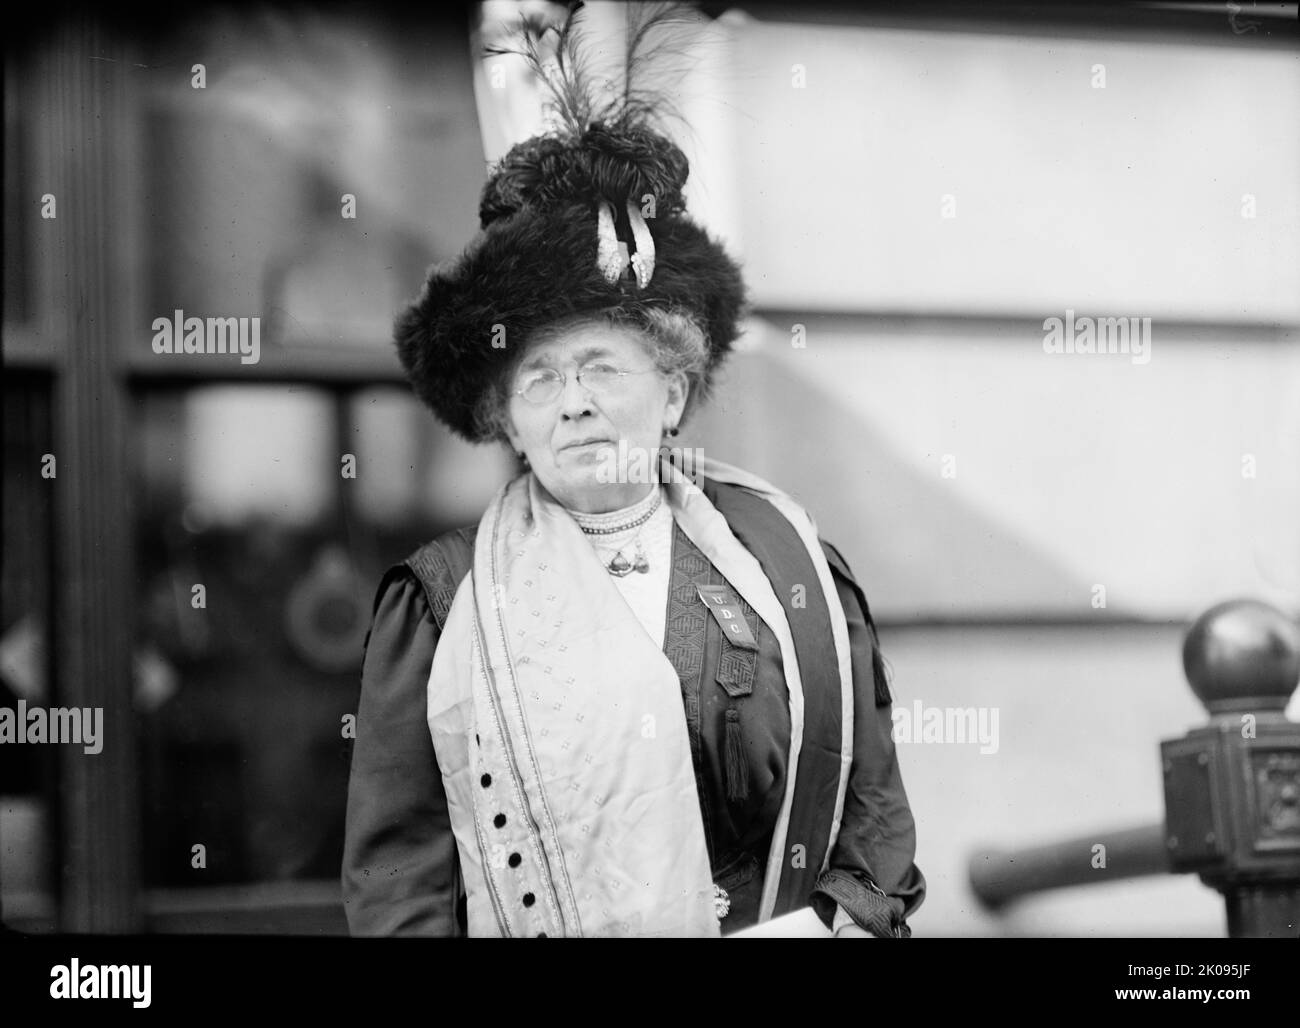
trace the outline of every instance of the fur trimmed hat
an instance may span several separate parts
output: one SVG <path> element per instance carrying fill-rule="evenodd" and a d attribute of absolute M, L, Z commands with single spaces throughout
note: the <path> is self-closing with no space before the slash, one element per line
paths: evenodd
<path fill-rule="evenodd" d="M 562 128 L 515 145 L 494 168 L 480 196 L 480 232 L 459 257 L 432 267 L 420 296 L 396 318 L 395 339 L 400 359 L 415 392 L 454 432 L 475 443 L 493 437 L 480 417 L 481 401 L 498 377 L 540 328 L 582 313 L 613 312 L 634 324 L 645 310 L 658 307 L 688 314 L 703 333 L 708 347 L 705 387 L 738 336 L 747 298 L 740 269 L 719 243 L 686 215 L 682 191 L 690 169 L 686 157 L 672 141 L 649 126 L 664 98 L 629 86 L 624 95 L 596 110 L 573 28 L 580 5 L 574 5 L 562 27 L 548 26 L 525 38 L 525 50 L 488 50 L 492 53 L 520 53 L 532 62 L 552 90 Z M 637 51 L 662 10 L 629 33 L 627 83 L 649 56 Z M 537 44 L 551 31 L 558 32 L 557 61 L 543 64 Z"/>

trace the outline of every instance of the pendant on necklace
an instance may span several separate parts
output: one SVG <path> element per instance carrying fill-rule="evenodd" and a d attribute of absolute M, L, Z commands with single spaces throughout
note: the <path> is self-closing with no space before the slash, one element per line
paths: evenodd
<path fill-rule="evenodd" d="M 615 555 L 607 566 L 607 570 L 612 574 L 618 577 L 624 577 L 633 570 L 633 566 L 620 552 Z"/>
<path fill-rule="evenodd" d="M 606 566 L 608 571 L 617 577 L 624 577 L 634 571 L 645 574 L 649 572 L 649 563 L 638 541 L 634 562 L 630 562 L 623 554 L 621 550 L 614 556 Z"/>

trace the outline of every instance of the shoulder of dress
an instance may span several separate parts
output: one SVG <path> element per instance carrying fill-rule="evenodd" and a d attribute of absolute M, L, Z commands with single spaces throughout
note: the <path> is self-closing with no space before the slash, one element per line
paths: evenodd
<path fill-rule="evenodd" d="M 870 608 L 864 590 L 843 556 L 835 546 L 823 538 L 819 537 L 819 541 L 823 552 L 831 569 L 833 577 L 837 577 L 845 583 L 855 595 L 861 608 L 865 619 L 869 625 L 873 624 Z"/>
<path fill-rule="evenodd" d="M 401 562 L 422 577 L 453 572 L 463 563 L 465 552 L 472 553 L 477 532 L 477 524 L 447 531 L 416 548 Z"/>
<path fill-rule="evenodd" d="M 831 568 L 847 581 L 856 585 L 856 580 L 846 561 L 838 549 L 826 540 L 819 537 L 819 542 Z"/>
<path fill-rule="evenodd" d="M 423 544 L 390 570 L 389 574 L 413 574 L 420 583 L 426 600 L 437 624 L 442 625 L 459 585 L 472 566 L 477 524 L 448 531 Z"/>
<path fill-rule="evenodd" d="M 892 704 L 888 669 L 881 654 L 877 630 L 865 592 L 854 576 L 847 563 L 836 547 L 824 539 L 818 539 L 834 575 L 838 575 L 849 587 L 860 608 L 870 646 L 876 706 L 886 706 Z"/>

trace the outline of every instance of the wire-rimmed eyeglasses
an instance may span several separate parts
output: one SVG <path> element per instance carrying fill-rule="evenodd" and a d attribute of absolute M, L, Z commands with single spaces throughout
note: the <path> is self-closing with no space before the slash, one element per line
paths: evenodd
<path fill-rule="evenodd" d="M 512 392 L 531 404 L 540 405 L 552 402 L 562 393 L 567 379 L 565 374 L 553 368 L 547 367 L 526 371 L 517 379 L 518 387 Z M 623 370 L 605 362 L 593 362 L 583 366 L 574 375 L 575 379 L 594 395 L 605 395 L 616 391 L 623 383 L 626 376 L 653 373 L 655 368 L 636 371 Z"/>

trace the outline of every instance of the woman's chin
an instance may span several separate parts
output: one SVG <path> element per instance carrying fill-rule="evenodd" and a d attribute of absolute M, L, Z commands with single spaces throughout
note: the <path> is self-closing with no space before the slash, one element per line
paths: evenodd
<path fill-rule="evenodd" d="M 563 476 L 552 484 L 542 481 L 549 493 L 563 505 L 572 509 L 594 512 L 616 509 L 634 501 L 626 495 L 637 487 L 611 480 L 607 474 L 603 474 L 599 462 L 578 467 L 565 468 Z"/>

